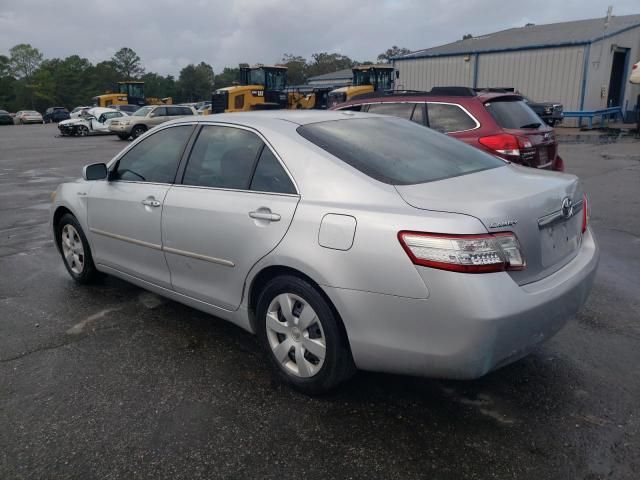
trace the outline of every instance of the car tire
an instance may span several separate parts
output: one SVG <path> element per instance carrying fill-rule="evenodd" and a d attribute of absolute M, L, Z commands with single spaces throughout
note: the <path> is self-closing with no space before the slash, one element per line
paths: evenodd
<path fill-rule="evenodd" d="M 126 140 L 128 139 L 130 135 L 128 134 L 117 134 L 118 138 L 120 138 L 122 140 Z"/>
<path fill-rule="evenodd" d="M 90 247 L 82 228 L 76 218 L 71 214 L 68 213 L 63 215 L 55 227 L 56 242 L 66 268 L 71 277 L 79 284 L 87 284 L 91 283 L 97 279 L 99 275 L 92 258 Z"/>
<path fill-rule="evenodd" d="M 138 125 L 133 128 L 131 132 L 131 136 L 132 136 L 134 140 L 146 132 L 146 128 L 144 126 Z"/>
<path fill-rule="evenodd" d="M 77 135 L 82 137 L 90 135 L 89 134 L 89 130 L 86 126 L 82 125 L 79 125 L 77 128 Z"/>
<path fill-rule="evenodd" d="M 335 388 L 355 374 L 355 367 L 344 330 L 337 313 L 317 288 L 304 279 L 294 276 L 287 275 L 277 277 L 269 281 L 262 290 L 257 301 L 256 313 L 257 333 L 271 363 L 279 378 L 298 390 L 311 395 L 324 393 Z"/>

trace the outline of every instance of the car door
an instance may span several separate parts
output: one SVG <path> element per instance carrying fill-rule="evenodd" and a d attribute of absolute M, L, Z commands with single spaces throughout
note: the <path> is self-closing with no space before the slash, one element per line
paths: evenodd
<path fill-rule="evenodd" d="M 88 222 L 95 262 L 170 289 L 170 276 L 162 250 L 161 219 L 165 197 L 175 177 L 179 162 L 187 142 L 194 129 L 194 125 L 181 125 L 162 129 L 132 146 L 111 166 L 108 180 L 93 182 L 88 195 Z"/>
<path fill-rule="evenodd" d="M 151 113 L 150 111 L 148 122 L 148 127 L 151 128 L 171 119 L 167 115 L 167 107 L 156 107 Z"/>
<path fill-rule="evenodd" d="M 236 309 L 241 301 L 244 282 L 252 266 L 278 244 L 285 234 L 292 220 L 299 198 L 294 184 L 277 155 L 256 132 L 239 127 L 216 125 L 204 125 L 200 131 L 182 175 L 182 180 L 170 189 L 165 200 L 162 223 L 165 256 L 170 269 L 173 288 L 178 292 L 228 310 Z"/>

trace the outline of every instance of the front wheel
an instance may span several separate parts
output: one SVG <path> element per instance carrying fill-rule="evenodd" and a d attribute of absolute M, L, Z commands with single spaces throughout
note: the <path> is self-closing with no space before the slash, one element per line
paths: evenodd
<path fill-rule="evenodd" d="M 67 212 L 56 225 L 56 240 L 66 268 L 71 277 L 77 282 L 81 284 L 85 284 L 90 283 L 96 279 L 98 275 L 87 239 L 77 219 L 72 215 Z"/>
<path fill-rule="evenodd" d="M 142 126 L 137 126 L 135 127 L 134 127 L 131 133 L 131 137 L 132 136 L 134 140 L 146 132 L 146 128 Z"/>
<path fill-rule="evenodd" d="M 89 130 L 86 126 L 82 125 L 81 125 L 77 127 L 77 134 L 80 136 L 88 136 L 89 134 Z"/>
<path fill-rule="evenodd" d="M 343 333 L 336 313 L 322 294 L 313 286 L 303 279 L 292 276 L 280 276 L 270 281 L 264 288 L 259 297 L 256 311 L 259 337 L 275 370 L 281 378 L 295 388 L 308 394 L 317 394 L 331 390 L 352 376 L 355 370 L 347 339 Z"/>

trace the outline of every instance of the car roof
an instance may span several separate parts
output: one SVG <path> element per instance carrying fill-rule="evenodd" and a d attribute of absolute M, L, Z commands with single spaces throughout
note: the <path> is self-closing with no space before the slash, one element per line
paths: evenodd
<path fill-rule="evenodd" d="M 388 92 L 377 92 L 361 95 L 347 102 L 337 105 L 336 109 L 350 105 L 355 105 L 373 103 L 414 102 L 419 101 L 443 101 L 462 104 L 475 101 L 486 102 L 498 98 L 506 100 L 511 99 L 522 99 L 522 95 L 518 93 L 509 91 L 494 91 L 482 90 L 471 93 L 465 93 L 463 90 L 471 91 L 471 89 L 457 87 L 443 88 L 438 91 L 413 91 L 409 90 Z"/>
<path fill-rule="evenodd" d="M 277 110 L 254 112 L 245 112 L 223 113 L 196 117 L 198 122 L 219 122 L 234 123 L 257 126 L 283 122 L 298 125 L 298 126 L 328 121 L 343 120 L 353 118 L 375 118 L 377 115 L 360 112 L 321 110 L 281 110 Z"/>

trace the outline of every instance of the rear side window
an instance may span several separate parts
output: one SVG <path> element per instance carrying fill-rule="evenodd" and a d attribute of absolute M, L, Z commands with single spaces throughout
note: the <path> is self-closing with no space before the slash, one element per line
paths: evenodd
<path fill-rule="evenodd" d="M 233 127 L 211 126 L 204 126 L 201 131 L 191 153 L 183 178 L 182 184 L 208 187 L 238 189 L 248 189 L 256 160 L 264 144 L 258 136 L 251 132 Z"/>
<path fill-rule="evenodd" d="M 522 100 L 500 100 L 484 103 L 485 107 L 501 127 L 509 129 L 532 128 L 537 128 L 544 123 L 537 114 Z"/>
<path fill-rule="evenodd" d="M 155 117 L 163 116 L 167 116 L 167 108 L 165 107 L 160 107 L 153 110 L 152 115 Z"/>
<path fill-rule="evenodd" d="M 187 141 L 193 130 L 193 126 L 178 126 L 162 130 L 144 139 L 120 158 L 110 176 L 110 180 L 124 180 L 142 182 L 167 183 L 173 183 L 179 161 Z"/>
<path fill-rule="evenodd" d="M 296 194 L 295 188 L 290 179 L 275 156 L 269 148 L 264 147 L 256 168 L 251 184 L 251 190 L 267 192 L 290 194 Z"/>
<path fill-rule="evenodd" d="M 407 119 L 411 119 L 415 104 L 411 103 L 381 103 L 379 104 L 370 104 L 368 111 L 370 113 L 383 114 L 395 116 L 401 118 Z"/>
<path fill-rule="evenodd" d="M 428 113 L 429 127 L 437 131 L 444 133 L 448 133 L 469 130 L 477 127 L 476 122 L 459 106 L 454 104 L 430 103 L 428 105 Z"/>
<path fill-rule="evenodd" d="M 455 139 L 437 133 L 420 125 L 397 118 L 362 118 L 314 123 L 298 127 L 297 131 L 301 136 L 370 177 L 387 184 L 402 185 L 423 183 L 467 174 L 483 170 L 504 166 L 505 162 Z"/>

